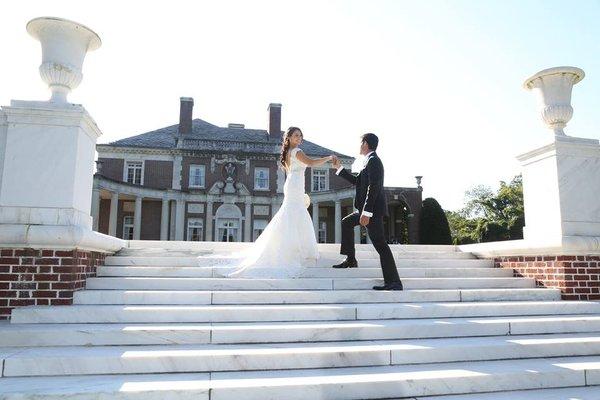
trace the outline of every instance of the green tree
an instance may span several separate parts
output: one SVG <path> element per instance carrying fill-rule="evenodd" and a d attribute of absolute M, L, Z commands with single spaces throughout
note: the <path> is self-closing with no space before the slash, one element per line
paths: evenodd
<path fill-rule="evenodd" d="M 466 202 L 465 207 L 457 212 L 446 212 L 450 225 L 453 241 L 456 244 L 523 239 L 524 215 L 522 177 L 519 175 L 514 177 L 509 184 L 501 180 L 499 189 L 495 193 L 487 187 L 480 185 L 468 190 L 465 195 Z"/>
<path fill-rule="evenodd" d="M 427 198 L 423 200 L 420 221 L 420 244 L 451 244 L 452 240 L 448 221 L 443 209 L 434 198 Z"/>
<path fill-rule="evenodd" d="M 452 244 L 457 245 L 476 243 L 480 241 L 480 237 L 478 234 L 478 219 L 469 219 L 461 212 L 445 211 L 446 215 L 448 221 L 452 239 Z"/>

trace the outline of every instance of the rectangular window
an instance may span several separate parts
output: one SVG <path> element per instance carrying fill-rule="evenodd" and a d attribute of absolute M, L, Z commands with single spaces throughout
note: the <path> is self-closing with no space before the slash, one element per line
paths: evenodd
<path fill-rule="evenodd" d="M 189 218 L 187 228 L 187 241 L 203 241 L 203 220 L 196 218 Z"/>
<path fill-rule="evenodd" d="M 311 186 L 313 192 L 324 191 L 329 190 L 329 179 L 328 170 L 324 169 L 312 169 L 312 182 Z"/>
<path fill-rule="evenodd" d="M 134 221 L 134 217 L 132 216 L 125 216 L 123 222 L 123 239 L 126 240 L 133 240 Z"/>
<path fill-rule="evenodd" d="M 256 190 L 269 190 L 269 168 L 257 167 L 256 169 L 255 167 L 255 171 L 254 188 Z"/>
<path fill-rule="evenodd" d="M 205 165 L 190 165 L 189 178 L 189 188 L 205 188 Z"/>
<path fill-rule="evenodd" d="M 319 222 L 318 227 L 319 227 L 318 232 L 318 242 L 321 243 L 326 243 L 327 241 L 327 226 L 326 222 L 322 221 L 323 222 Z"/>
<path fill-rule="evenodd" d="M 265 220 L 254 220 L 253 223 L 253 241 L 255 241 L 262 233 L 266 227 L 269 221 Z"/>
<path fill-rule="evenodd" d="M 125 182 L 137 185 L 142 185 L 142 168 L 143 162 L 126 162 L 126 171 Z"/>

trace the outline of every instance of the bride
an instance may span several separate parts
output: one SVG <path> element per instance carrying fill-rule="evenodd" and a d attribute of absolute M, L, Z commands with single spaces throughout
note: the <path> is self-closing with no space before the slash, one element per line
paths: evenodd
<path fill-rule="evenodd" d="M 307 209 L 308 205 L 306 201 L 308 197 L 305 193 L 305 171 L 307 166 L 320 166 L 332 160 L 333 156 L 329 156 L 315 159 L 306 156 L 299 147 L 303 139 L 302 131 L 297 127 L 290 127 L 284 134 L 279 164 L 286 172 L 283 203 L 259 237 L 248 249 L 229 259 L 233 269 L 227 276 L 234 278 L 289 278 L 298 277 L 303 271 L 305 267 L 315 266 L 319 255 L 312 221 Z"/>

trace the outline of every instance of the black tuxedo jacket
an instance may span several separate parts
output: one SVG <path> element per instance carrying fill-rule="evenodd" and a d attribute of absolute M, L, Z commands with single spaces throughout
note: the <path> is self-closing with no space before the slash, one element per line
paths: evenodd
<path fill-rule="evenodd" d="M 387 204 L 385 198 L 383 182 L 384 182 L 384 170 L 382 162 L 375 152 L 369 154 L 366 165 L 358 174 L 350 172 L 344 168 L 339 172 L 339 176 L 345 179 L 356 186 L 356 193 L 354 201 L 354 206 L 361 213 L 364 211 L 372 213 L 374 217 L 379 217 L 388 216 Z"/>

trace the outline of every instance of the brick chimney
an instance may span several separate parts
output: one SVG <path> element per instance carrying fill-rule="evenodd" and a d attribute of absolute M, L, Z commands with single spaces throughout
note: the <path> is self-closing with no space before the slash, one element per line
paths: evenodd
<path fill-rule="evenodd" d="M 194 102 L 193 98 L 189 97 L 180 97 L 180 108 L 179 129 L 178 127 L 179 136 L 182 137 L 188 134 L 192 133 L 192 115 Z"/>
<path fill-rule="evenodd" d="M 282 131 L 281 130 L 281 111 L 282 105 L 279 103 L 270 103 L 268 107 L 269 115 L 269 125 L 268 129 L 269 137 L 273 139 L 281 140 Z"/>

